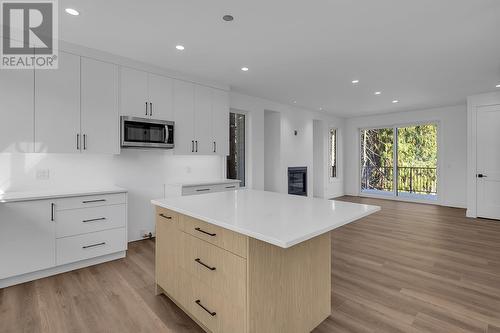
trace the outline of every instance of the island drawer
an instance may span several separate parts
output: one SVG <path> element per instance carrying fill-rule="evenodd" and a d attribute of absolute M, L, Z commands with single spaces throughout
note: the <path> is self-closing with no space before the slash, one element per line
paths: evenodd
<path fill-rule="evenodd" d="M 109 229 L 117 228 L 126 226 L 127 212 L 126 204 L 120 205 L 102 206 L 69 210 L 58 211 L 55 217 L 56 225 L 56 237 L 58 238 L 93 232 Z"/>
<path fill-rule="evenodd" d="M 182 299 L 183 305 L 194 318 L 211 332 L 225 333 L 246 332 L 246 310 L 245 305 L 242 306 L 236 303 L 232 299 L 225 297 L 205 283 L 205 282 L 194 277 L 190 276 L 185 281 L 185 292 Z"/>
<path fill-rule="evenodd" d="M 193 276 L 198 279 L 204 282 L 218 293 L 241 307 L 245 307 L 246 297 L 246 259 L 240 257 L 230 252 L 183 232 L 181 256 L 179 265 Z"/>
<path fill-rule="evenodd" d="M 247 246 L 248 238 L 243 235 L 214 225 L 182 214 L 180 217 L 182 227 L 184 231 L 198 238 L 234 253 L 244 258 L 247 258 Z"/>
<path fill-rule="evenodd" d="M 156 209 L 156 215 L 157 223 L 162 222 L 170 222 L 174 224 L 176 228 L 181 229 L 182 229 L 180 224 L 179 215 L 178 213 L 162 207 L 157 206 Z"/>

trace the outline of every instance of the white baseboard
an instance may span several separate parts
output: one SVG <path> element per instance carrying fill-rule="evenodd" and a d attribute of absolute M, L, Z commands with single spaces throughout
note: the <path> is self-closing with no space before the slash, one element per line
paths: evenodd
<path fill-rule="evenodd" d="M 19 284 L 31 281 L 66 272 L 90 266 L 126 257 L 126 251 L 122 251 L 115 253 L 111 254 L 94 258 L 84 260 L 64 265 L 58 266 L 43 270 L 29 273 L 4 279 L 0 280 L 0 289 Z"/>

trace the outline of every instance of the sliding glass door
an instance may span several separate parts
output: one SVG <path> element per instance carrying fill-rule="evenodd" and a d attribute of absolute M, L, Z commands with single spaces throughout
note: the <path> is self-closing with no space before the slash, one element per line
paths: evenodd
<path fill-rule="evenodd" d="M 437 124 L 430 123 L 408 126 L 402 126 L 372 129 L 362 129 L 360 135 L 361 145 L 360 149 L 361 155 L 361 192 L 367 194 L 377 194 L 412 198 L 433 199 L 437 198 L 437 185 L 438 181 L 437 166 L 438 151 Z"/>

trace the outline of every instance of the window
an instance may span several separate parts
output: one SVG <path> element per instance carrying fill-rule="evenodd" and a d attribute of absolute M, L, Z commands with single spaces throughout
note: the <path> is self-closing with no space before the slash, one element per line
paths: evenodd
<path fill-rule="evenodd" d="M 329 156 L 330 154 L 329 163 L 330 177 L 332 178 L 336 178 L 338 170 L 337 169 L 337 129 L 331 129 L 329 135 Z"/>
<path fill-rule="evenodd" d="M 237 179 L 241 181 L 240 186 L 243 187 L 246 185 L 245 172 L 245 151 L 246 139 L 245 141 L 246 133 L 246 118 L 245 114 L 235 113 L 231 112 L 229 118 L 229 155 L 227 158 L 227 179 Z"/>
<path fill-rule="evenodd" d="M 437 198 L 437 124 L 430 123 L 410 126 L 361 130 L 361 147 L 360 151 L 361 167 L 361 192 L 366 193 L 375 193 L 409 197 L 419 197 L 427 199 Z"/>

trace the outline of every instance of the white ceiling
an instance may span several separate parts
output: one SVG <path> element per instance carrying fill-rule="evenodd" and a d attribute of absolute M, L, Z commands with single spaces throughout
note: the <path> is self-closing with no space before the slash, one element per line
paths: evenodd
<path fill-rule="evenodd" d="M 494 0 L 202 0 L 60 0 L 60 36 L 63 40 L 132 58 L 137 60 L 228 84 L 236 91 L 289 104 L 296 100 L 298 105 L 312 109 L 322 108 L 337 115 L 350 116 L 390 112 L 464 103 L 467 95 L 496 90 L 495 85 L 500 83 L 500 0 Z M 63 9 L 68 7 L 76 8 L 82 14 L 77 17 L 66 15 Z M 225 14 L 232 14 L 236 19 L 228 24 L 220 18 Z M 183 44 L 186 49 L 180 52 L 175 49 L 175 44 Z M 359 85 L 355 87 L 350 82 L 354 79 L 360 79 Z M 251 68 L 248 72 L 241 72 L 242 65 Z M 382 91 L 381 96 L 374 96 L 374 91 Z M 394 99 L 401 100 L 397 105 L 390 102 Z"/>

